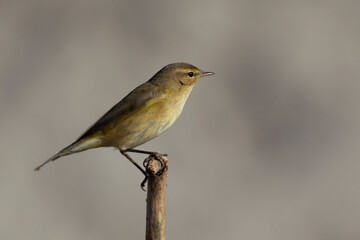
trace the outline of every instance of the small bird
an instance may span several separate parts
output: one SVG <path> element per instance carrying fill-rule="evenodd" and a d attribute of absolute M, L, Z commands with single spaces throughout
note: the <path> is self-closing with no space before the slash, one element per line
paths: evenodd
<path fill-rule="evenodd" d="M 205 76 L 213 75 L 213 72 L 205 72 L 190 64 L 186 63 L 174 63 L 164 67 L 149 80 L 136 88 L 112 108 L 104 115 L 73 143 L 63 149 L 34 169 L 36 171 L 48 163 L 64 156 L 94 148 L 103 147 L 115 147 L 146 176 L 145 172 L 126 152 L 133 152 L 147 154 L 151 154 L 161 161 L 161 154 L 154 152 L 138 150 L 134 148 L 158 136 L 167 130 L 177 119 L 181 113 L 185 103 L 189 95 L 198 79 Z"/>

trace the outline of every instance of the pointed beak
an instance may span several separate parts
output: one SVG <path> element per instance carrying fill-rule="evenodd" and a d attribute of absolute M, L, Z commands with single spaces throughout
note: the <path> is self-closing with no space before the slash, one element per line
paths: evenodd
<path fill-rule="evenodd" d="M 201 75 L 201 77 L 213 75 L 216 73 L 212 72 L 205 72 L 203 71 Z"/>

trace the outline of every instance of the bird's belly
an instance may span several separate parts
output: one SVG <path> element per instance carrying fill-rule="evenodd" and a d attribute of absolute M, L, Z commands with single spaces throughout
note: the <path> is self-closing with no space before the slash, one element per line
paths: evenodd
<path fill-rule="evenodd" d="M 154 106 L 153 108 L 149 108 L 134 115 L 133 117 L 123 121 L 121 128 L 117 129 L 118 137 L 115 144 L 119 149 L 133 148 L 138 146 L 158 136 L 166 131 L 176 121 L 180 114 L 185 103 L 181 101 L 176 104 L 163 104 L 159 106 Z"/>
<path fill-rule="evenodd" d="M 149 125 L 141 131 L 141 132 L 138 137 L 139 137 L 138 142 L 139 145 L 144 143 L 160 135 L 166 131 L 170 126 L 172 126 L 178 117 L 178 116 L 179 115 L 175 114 L 174 115 L 167 117 L 169 118 L 158 119 L 154 119 L 154 121 L 150 121 Z"/>

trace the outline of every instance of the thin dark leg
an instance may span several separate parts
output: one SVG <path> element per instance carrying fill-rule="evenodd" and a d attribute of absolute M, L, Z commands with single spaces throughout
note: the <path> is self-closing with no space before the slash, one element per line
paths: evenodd
<path fill-rule="evenodd" d="M 144 154 L 153 155 L 160 155 L 167 156 L 166 152 L 165 154 L 162 154 L 158 152 L 148 151 L 141 150 L 129 148 L 124 151 L 126 152 L 132 152 Z"/>
<path fill-rule="evenodd" d="M 132 163 L 146 176 L 146 172 L 130 157 L 126 152 L 127 151 L 124 151 L 120 150 L 121 154 L 123 155 Z"/>
<path fill-rule="evenodd" d="M 167 156 L 167 154 L 162 154 L 158 152 L 156 152 L 140 150 L 130 148 L 125 150 L 127 152 L 132 152 L 136 153 L 147 154 L 153 156 L 158 160 L 159 160 L 162 165 L 163 170 L 158 173 L 160 174 L 166 170 L 167 170 L 167 166 L 166 161 L 161 157 L 163 156 Z M 144 166 L 145 168 L 147 163 L 147 161 L 146 163 L 146 159 L 143 164 Z"/>
<path fill-rule="evenodd" d="M 147 174 L 146 176 L 146 171 L 141 168 L 126 152 L 132 152 L 136 153 L 147 154 L 154 157 L 158 160 L 159 160 L 162 165 L 162 171 L 160 171 L 159 170 L 158 175 L 160 175 L 165 171 L 167 170 L 167 165 L 165 161 L 162 157 L 163 156 L 167 156 L 167 154 L 162 154 L 158 152 L 154 152 L 141 150 L 133 149 L 130 148 L 125 150 L 120 150 L 121 154 L 123 155 L 140 170 L 145 176 L 144 180 L 141 183 L 141 187 L 143 191 L 146 191 L 144 187 L 148 179 Z M 148 161 L 149 160 L 145 159 L 143 164 L 145 168 L 146 168 Z"/>

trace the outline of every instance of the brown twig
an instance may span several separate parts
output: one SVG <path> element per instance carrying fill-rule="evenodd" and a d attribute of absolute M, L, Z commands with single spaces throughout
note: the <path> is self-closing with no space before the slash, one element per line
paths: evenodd
<path fill-rule="evenodd" d="M 147 190 L 146 227 L 146 240 L 165 240 L 165 222 L 166 218 L 165 213 L 165 200 L 167 177 L 167 168 L 165 168 L 165 171 L 161 173 L 163 167 L 160 161 L 151 156 L 146 167 L 146 172 L 148 177 Z M 167 157 L 163 155 L 162 157 L 167 165 Z M 156 175 L 160 173 L 160 176 Z"/>

